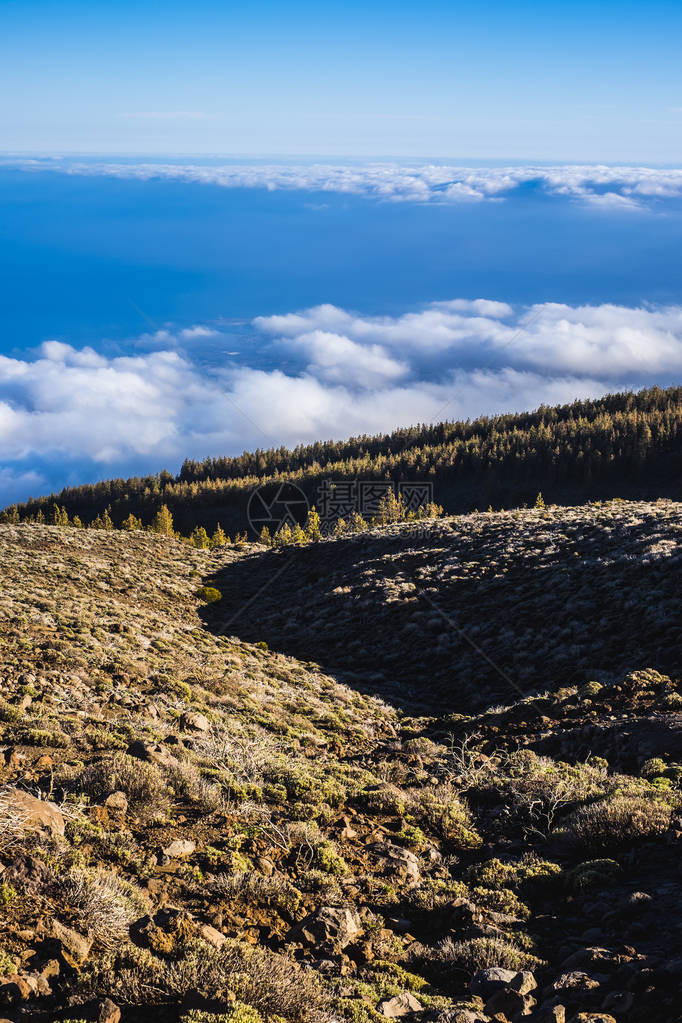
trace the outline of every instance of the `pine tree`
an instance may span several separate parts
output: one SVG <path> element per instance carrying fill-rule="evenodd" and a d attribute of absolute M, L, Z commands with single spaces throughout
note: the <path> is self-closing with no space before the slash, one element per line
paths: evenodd
<path fill-rule="evenodd" d="M 307 521 L 305 530 L 307 539 L 311 542 L 317 542 L 321 540 L 322 536 L 321 530 L 320 517 L 314 505 L 310 510 Z"/>
<path fill-rule="evenodd" d="M 102 523 L 101 528 L 107 531 L 112 531 L 114 527 L 110 514 L 110 510 L 108 506 L 104 512 L 101 519 Z"/>
<path fill-rule="evenodd" d="M 229 539 L 221 527 L 220 523 L 218 523 L 210 541 L 211 547 L 220 547 L 225 546 L 229 543 Z"/>
<path fill-rule="evenodd" d="M 58 527 L 68 526 L 69 522 L 69 518 L 68 513 L 64 507 L 60 507 L 56 504 L 52 506 L 49 518 L 49 523 Z"/>
<path fill-rule="evenodd" d="M 537 510 L 542 510 L 546 508 L 543 496 L 541 492 L 539 492 L 536 499 L 534 507 Z"/>
<path fill-rule="evenodd" d="M 139 530 L 143 527 L 141 521 L 134 515 L 131 512 L 123 521 L 121 526 L 122 530 L 131 531 Z"/>
<path fill-rule="evenodd" d="M 83 523 L 81 519 L 78 515 L 74 515 L 71 523 L 73 527 L 80 529 L 84 528 Z"/>
<path fill-rule="evenodd" d="M 299 523 L 296 523 L 291 532 L 291 542 L 296 545 L 301 546 L 305 544 L 307 540 L 307 537 L 305 532 Z"/>
<path fill-rule="evenodd" d="M 274 545 L 278 547 L 282 547 L 292 543 L 292 532 L 290 526 L 285 522 L 278 530 L 275 535 L 274 541 Z"/>
<path fill-rule="evenodd" d="M 368 530 L 368 525 L 361 513 L 356 510 L 354 510 L 351 514 L 348 520 L 348 530 L 351 532 L 364 532 Z"/>
<path fill-rule="evenodd" d="M 260 533 L 259 538 L 259 542 L 266 547 L 270 547 L 274 544 L 268 527 L 264 525 Z"/>
<path fill-rule="evenodd" d="M 167 506 L 164 503 L 156 513 L 150 527 L 150 531 L 165 536 L 174 536 L 173 521 L 173 517 Z"/>
<path fill-rule="evenodd" d="M 207 533 L 203 525 L 195 527 L 190 536 L 191 543 L 196 547 L 200 549 L 208 549 L 210 546 L 210 541 Z"/>

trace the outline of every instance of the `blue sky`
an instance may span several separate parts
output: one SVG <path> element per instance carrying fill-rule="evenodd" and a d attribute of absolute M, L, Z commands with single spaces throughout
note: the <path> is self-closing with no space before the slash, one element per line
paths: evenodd
<path fill-rule="evenodd" d="M 183 459 L 383 431 L 411 423 L 517 410 L 648 385 L 679 383 L 682 372 L 682 61 L 682 6 L 678 3 L 375 3 L 75 2 L 71 0 L 1 0 L 0 22 L 0 505 L 80 482 L 178 468 Z"/>
<path fill-rule="evenodd" d="M 424 2 L 238 3 L 201 0 L 179 3 L 5 0 L 0 6 L 0 88 L 5 99 L 0 114 L 0 136 L 4 150 L 71 152 L 189 153 L 439 157 L 476 159 L 672 163 L 682 160 L 682 72 L 679 58 L 682 12 L 680 3 L 489 3 Z"/>

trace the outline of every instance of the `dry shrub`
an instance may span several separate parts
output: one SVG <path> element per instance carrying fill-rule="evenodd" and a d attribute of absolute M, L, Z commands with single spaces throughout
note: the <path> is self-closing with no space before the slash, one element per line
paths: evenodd
<path fill-rule="evenodd" d="M 0 844 L 3 848 L 7 848 L 23 838 L 25 833 L 25 824 L 29 817 L 28 812 L 22 807 L 17 807 L 9 797 L 9 790 L 0 790 Z"/>
<path fill-rule="evenodd" d="M 671 807 L 664 802 L 642 796 L 621 794 L 608 799 L 601 800 L 577 811 L 566 822 L 566 834 L 588 850 L 598 852 L 612 850 L 661 835 L 670 827 Z"/>
<path fill-rule="evenodd" d="M 96 801 L 101 801 L 114 791 L 124 791 L 131 806 L 151 810 L 160 809 L 167 801 L 167 787 L 163 775 L 157 766 L 122 753 L 117 753 L 112 756 L 88 766 L 81 775 L 79 781 L 80 788 Z"/>
<path fill-rule="evenodd" d="M 226 812 L 230 809 L 230 805 L 224 796 L 221 787 L 203 777 L 199 769 L 188 761 L 184 761 L 172 765 L 166 770 L 167 777 L 177 795 L 200 807 L 205 813 Z"/>
<path fill-rule="evenodd" d="M 219 899 L 233 903 L 237 901 L 252 906 L 268 906 L 290 913 L 294 913 L 301 903 L 301 894 L 288 880 L 283 874 L 276 873 L 270 876 L 265 876 L 255 872 L 238 872 L 231 874 L 221 874 L 211 879 L 208 884 L 209 891 Z"/>
<path fill-rule="evenodd" d="M 479 970 L 495 967 L 519 971 L 539 965 L 537 958 L 519 948 L 510 941 L 495 937 L 479 937 L 456 942 L 451 938 L 446 938 L 437 949 L 437 956 L 441 964 L 452 966 L 471 976 Z"/>
<path fill-rule="evenodd" d="M 79 916 L 81 925 L 98 944 L 111 949 L 127 938 L 130 924 L 147 911 L 148 907 L 143 895 L 133 886 L 111 872 L 103 870 L 93 871 L 74 869 L 58 884 L 58 898 L 61 905 L 66 905 Z"/>
<path fill-rule="evenodd" d="M 327 1023 L 331 1018 L 327 1011 L 330 1000 L 321 980 L 315 972 L 282 955 L 236 941 L 230 941 L 218 951 L 200 941 L 188 947 L 182 959 L 168 964 L 144 950 L 127 947 L 113 968 L 100 976 L 95 986 L 96 993 L 132 1003 L 159 1004 L 169 1000 L 180 1001 L 189 993 L 200 996 L 218 1013 L 222 1004 L 227 1007 L 233 997 L 257 1010 L 265 1019 L 277 1017 L 291 1023 Z"/>

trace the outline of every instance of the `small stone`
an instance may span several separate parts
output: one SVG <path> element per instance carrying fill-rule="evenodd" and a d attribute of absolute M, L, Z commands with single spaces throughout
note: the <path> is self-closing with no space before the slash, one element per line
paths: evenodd
<path fill-rule="evenodd" d="M 121 1016 L 121 1010 L 110 998 L 104 998 L 100 1003 L 98 1011 L 98 1023 L 119 1023 Z"/>
<path fill-rule="evenodd" d="M 187 731 L 195 731 L 204 732 L 210 730 L 210 723 L 206 717 L 202 714 L 188 711 L 182 714 L 179 723 L 182 730 Z"/>
<path fill-rule="evenodd" d="M 73 929 L 68 927 L 57 920 L 52 920 L 52 936 L 60 943 L 63 957 L 69 965 L 77 966 L 83 963 L 89 954 L 92 944 L 92 940 Z"/>
<path fill-rule="evenodd" d="M 526 995 L 537 987 L 533 974 L 529 971 L 514 971 L 497 967 L 480 970 L 475 974 L 470 984 L 472 994 L 481 996 L 486 1000 L 499 990 L 509 988 L 522 995 Z"/>
<path fill-rule="evenodd" d="M 303 939 L 312 945 L 324 944 L 340 951 L 357 939 L 364 931 L 357 910 L 347 908 L 323 907 L 314 914 L 305 919 L 297 930 Z"/>
<path fill-rule="evenodd" d="M 110 810 L 117 812 L 126 813 L 128 808 L 128 800 L 126 794 L 121 791 L 117 791 L 110 794 L 105 801 L 105 806 Z"/>
<path fill-rule="evenodd" d="M 196 850 L 196 843 L 190 840 L 184 839 L 176 839 L 163 849 L 163 854 L 170 858 L 177 858 L 190 855 Z"/>
<path fill-rule="evenodd" d="M 408 990 L 390 999 L 380 1002 L 377 1008 L 380 1013 L 388 1018 L 397 1018 L 409 1015 L 415 1012 L 422 1010 L 422 1005 Z"/>
<path fill-rule="evenodd" d="M 31 998 L 33 992 L 26 979 L 17 974 L 14 974 L 7 978 L 7 982 L 0 986 L 0 1003 L 7 1005 L 16 1005 Z"/>
<path fill-rule="evenodd" d="M 208 924 L 201 925 L 200 932 L 199 931 L 201 937 L 215 948 L 218 949 L 224 945 L 227 939 L 221 932 L 214 927 Z"/>

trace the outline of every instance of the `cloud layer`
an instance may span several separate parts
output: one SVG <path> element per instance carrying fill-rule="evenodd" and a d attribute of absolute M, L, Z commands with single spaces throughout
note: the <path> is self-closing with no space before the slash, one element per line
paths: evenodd
<path fill-rule="evenodd" d="M 4 503 L 63 483 L 74 466 L 83 478 L 146 471 L 163 466 L 176 467 L 182 459 L 391 429 L 403 425 L 525 409 L 626 388 L 679 380 L 682 373 L 682 306 L 653 309 L 608 305 L 577 307 L 548 303 L 518 310 L 497 301 L 459 299 L 436 303 L 398 317 L 365 317 L 328 304 L 286 315 L 256 318 L 252 326 L 260 333 L 259 359 L 269 370 L 230 360 L 199 368 L 188 353 L 193 339 L 214 337 L 220 352 L 225 338 L 213 327 L 196 326 L 175 331 L 172 346 L 165 332 L 142 339 L 138 354 L 110 357 L 55 341 L 45 342 L 32 358 L 0 357 L 0 437 L 4 465 L 0 467 L 0 502 Z"/>
<path fill-rule="evenodd" d="M 30 171 L 50 169 L 70 174 L 105 176 L 141 180 L 172 180 L 234 188 L 258 188 L 272 190 L 303 190 L 357 195 L 382 200 L 438 203 L 500 201 L 522 188 L 535 187 L 549 194 L 606 208 L 639 209 L 656 201 L 682 197 L 682 169 L 664 169 L 599 165 L 525 166 L 471 168 L 437 164 L 412 165 L 391 163 L 345 164 L 231 164 L 219 165 L 171 163 L 127 163 L 111 161 L 80 161 L 48 158 L 22 159 L 5 157 L 1 162 Z M 143 117 L 195 117 L 201 115 L 183 112 L 164 115 L 152 113 L 137 115 Z"/>

